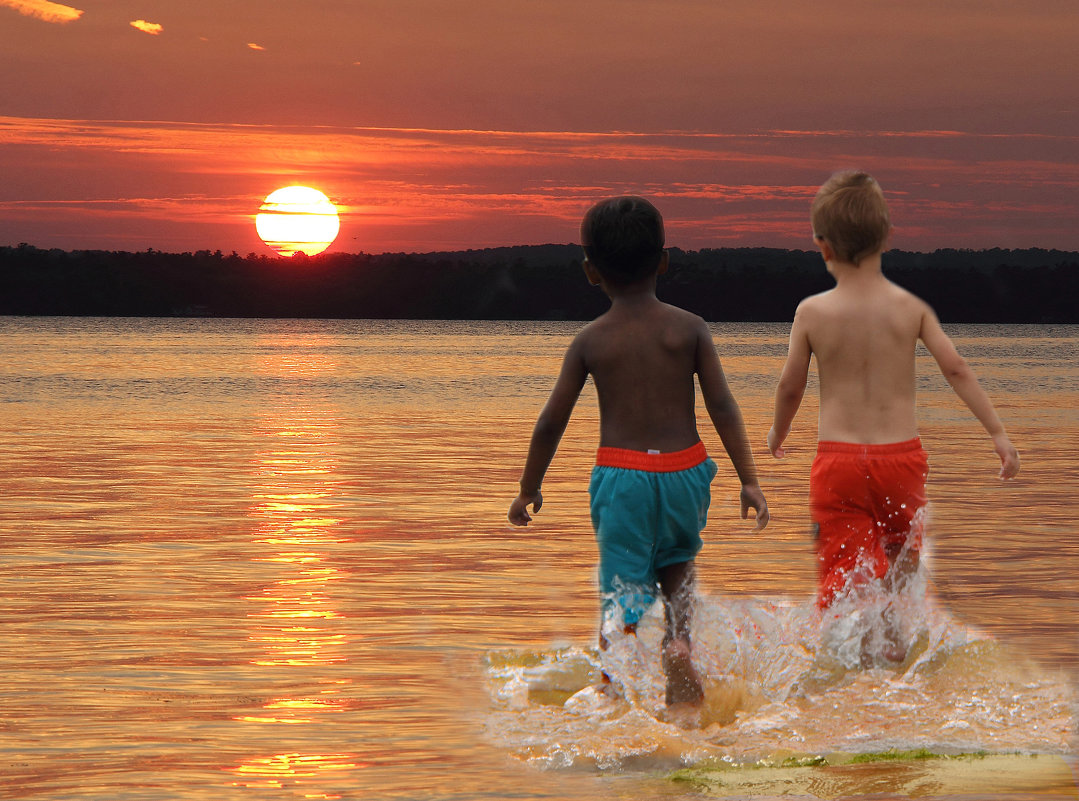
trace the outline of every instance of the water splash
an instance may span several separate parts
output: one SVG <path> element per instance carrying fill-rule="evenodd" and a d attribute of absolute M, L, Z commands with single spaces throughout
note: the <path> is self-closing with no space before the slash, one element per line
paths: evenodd
<path fill-rule="evenodd" d="M 487 724 L 491 738 L 521 759 L 545 767 L 669 767 L 718 760 L 740 763 L 791 756 L 926 748 L 939 753 L 973 752 L 1071 754 L 1079 709 L 1074 691 L 1063 677 L 1049 673 L 995 639 L 956 620 L 934 601 L 924 567 L 897 593 L 870 588 L 822 613 L 811 603 L 777 599 L 697 598 L 694 620 L 694 661 L 705 683 L 706 698 L 698 717 L 673 719 L 666 712 L 660 650 L 663 631 L 662 607 L 656 603 L 641 620 L 636 637 L 609 630 L 609 650 L 569 647 L 540 651 L 498 651 L 488 654 L 487 675 L 492 705 Z M 899 662 L 865 657 L 898 638 L 907 654 Z M 614 692 L 602 690 L 601 673 L 609 675 Z"/>

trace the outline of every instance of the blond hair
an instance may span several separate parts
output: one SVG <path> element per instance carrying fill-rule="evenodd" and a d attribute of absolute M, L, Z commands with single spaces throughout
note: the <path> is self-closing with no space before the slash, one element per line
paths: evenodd
<path fill-rule="evenodd" d="M 819 190 L 812 205 L 811 216 L 814 236 L 827 240 L 840 260 L 857 264 L 864 258 L 884 249 L 891 227 L 887 206 L 881 188 L 872 176 L 862 171 L 845 171 L 833 175 Z"/>

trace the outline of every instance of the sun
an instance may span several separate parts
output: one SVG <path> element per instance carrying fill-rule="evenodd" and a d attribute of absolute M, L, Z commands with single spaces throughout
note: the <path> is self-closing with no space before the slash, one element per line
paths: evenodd
<path fill-rule="evenodd" d="M 337 209 L 327 196 L 317 189 L 296 185 L 280 188 L 267 196 L 255 218 L 256 231 L 265 244 L 281 255 L 289 257 L 301 252 L 309 256 L 320 253 L 330 246 L 339 232 L 340 223 Z"/>

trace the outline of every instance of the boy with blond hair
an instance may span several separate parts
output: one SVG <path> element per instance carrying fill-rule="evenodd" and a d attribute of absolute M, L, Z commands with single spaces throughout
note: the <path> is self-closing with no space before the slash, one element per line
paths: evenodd
<path fill-rule="evenodd" d="M 534 428 L 518 494 L 508 513 L 509 522 L 523 527 L 542 506 L 541 485 L 587 377 L 592 376 L 600 408 L 600 443 L 590 483 L 591 517 L 599 548 L 599 577 L 605 605 L 600 624 L 600 647 L 608 647 L 602 624 L 609 613 L 620 613 L 625 633 L 635 633 L 637 622 L 654 600 L 657 584 L 664 602 L 666 626 L 661 660 L 666 674 L 666 702 L 670 707 L 701 704 L 704 689 L 691 660 L 690 619 L 694 566 L 710 501 L 710 483 L 717 469 L 699 438 L 696 425 L 694 375 L 699 383 L 706 408 L 740 480 L 741 518 L 755 508 L 757 530 L 768 524 L 768 507 L 759 485 L 740 410 L 730 392 L 707 324 L 699 316 L 656 299 L 657 276 L 668 269 L 662 218 L 653 205 L 640 197 L 615 197 L 596 204 L 586 213 L 581 228 L 585 276 L 609 296 L 611 308 L 580 331 L 568 348 L 556 384 Z"/>
<path fill-rule="evenodd" d="M 777 387 L 773 424 L 767 438 L 768 450 L 778 459 L 805 390 L 811 358 L 816 356 L 820 397 L 817 452 L 810 476 L 810 510 L 817 529 L 818 606 L 823 609 L 875 579 L 888 591 L 896 591 L 918 566 L 928 460 L 918 437 L 915 398 L 915 347 L 920 339 L 953 389 L 984 426 L 1001 461 L 1000 478 L 1009 480 L 1019 472 L 1019 458 L 987 394 L 940 324 L 930 305 L 885 278 L 881 270 L 882 253 L 891 229 L 887 206 L 880 185 L 865 172 L 840 172 L 819 189 L 811 209 L 814 240 L 837 286 L 799 303 L 790 334 L 789 353 Z M 877 653 L 862 653 L 863 663 L 903 661 L 907 652 L 886 613 L 884 647 Z"/>

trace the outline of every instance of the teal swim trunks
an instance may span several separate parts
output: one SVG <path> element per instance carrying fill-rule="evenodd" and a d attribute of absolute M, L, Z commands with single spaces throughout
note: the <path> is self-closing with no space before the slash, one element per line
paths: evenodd
<path fill-rule="evenodd" d="M 710 484 L 717 471 L 715 463 L 708 457 L 703 442 L 676 453 L 655 453 L 600 447 L 590 481 L 591 518 L 599 549 L 599 583 L 605 619 L 616 604 L 621 607 L 624 625 L 635 625 L 656 599 L 659 570 L 670 565 L 692 560 L 703 546 L 700 534 L 706 524 L 710 498 Z"/>

